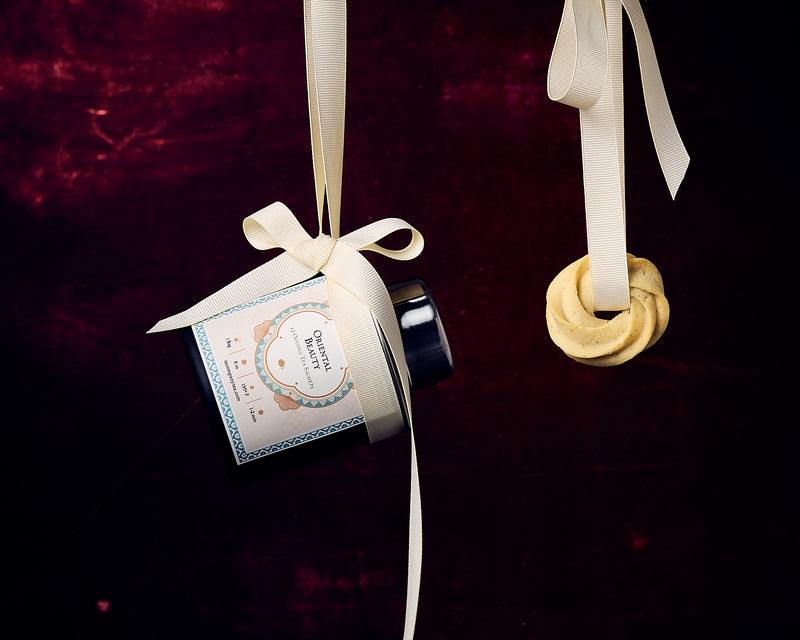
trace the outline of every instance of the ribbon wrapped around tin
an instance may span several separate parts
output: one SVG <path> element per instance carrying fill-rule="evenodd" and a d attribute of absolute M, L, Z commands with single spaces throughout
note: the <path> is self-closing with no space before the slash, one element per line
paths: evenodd
<path fill-rule="evenodd" d="M 398 218 L 380 219 L 347 234 L 340 235 L 340 216 L 344 137 L 346 67 L 346 2 L 342 0 L 304 0 L 305 49 L 312 151 L 319 231 L 317 237 L 311 237 L 284 203 L 276 202 L 243 219 L 243 231 L 248 242 L 258 250 L 283 249 L 282 253 L 188 309 L 158 322 L 149 332 L 166 331 L 186 327 L 244 303 L 307 280 L 320 273 L 325 274 L 329 306 L 358 397 L 371 442 L 381 439 L 385 433 L 396 432 L 397 422 L 404 420 L 399 402 L 404 403 L 411 441 L 411 479 L 407 597 L 404 639 L 414 637 L 422 555 L 422 523 L 418 468 L 411 414 L 411 388 L 401 334 L 391 298 L 381 277 L 361 252 L 372 251 L 397 260 L 410 260 L 422 253 L 424 238 L 413 226 Z M 402 249 L 386 249 L 378 243 L 394 232 L 410 232 L 410 239 Z M 397 394 L 376 322 L 392 355 L 402 386 L 402 398 Z M 329 234 L 324 233 L 324 208 L 327 200 Z"/>

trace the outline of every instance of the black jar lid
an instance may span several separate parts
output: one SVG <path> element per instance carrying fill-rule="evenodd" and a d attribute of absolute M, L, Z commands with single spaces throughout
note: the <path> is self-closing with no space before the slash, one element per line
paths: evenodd
<path fill-rule="evenodd" d="M 413 391 L 433 385 L 449 377 L 455 370 L 451 351 L 438 308 L 429 289 L 423 280 L 416 278 L 389 285 L 387 289 L 393 302 L 401 333 L 405 355 Z"/>

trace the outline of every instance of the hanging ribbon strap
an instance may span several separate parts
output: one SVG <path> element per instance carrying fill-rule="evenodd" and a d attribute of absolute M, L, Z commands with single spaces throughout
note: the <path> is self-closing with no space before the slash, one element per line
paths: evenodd
<path fill-rule="evenodd" d="M 400 331 L 392 302 L 381 278 L 361 252 L 367 250 L 398 260 L 410 260 L 419 255 L 425 245 L 421 234 L 409 224 L 397 218 L 381 219 L 340 237 L 340 214 L 344 137 L 346 66 L 346 0 L 304 0 L 306 61 L 312 148 L 319 229 L 319 235 L 313 239 L 284 204 L 276 202 L 244 219 L 243 228 L 247 240 L 259 250 L 282 248 L 284 252 L 183 312 L 160 321 L 149 332 L 158 332 L 188 326 L 236 306 L 301 282 L 321 272 L 327 276 L 328 301 L 358 395 L 371 442 L 395 431 L 396 421 L 402 420 L 398 398 L 375 326 L 376 321 L 383 333 L 400 375 L 403 397 L 411 433 L 411 478 L 407 596 L 404 640 L 413 638 L 418 604 L 422 551 L 422 519 L 418 469 L 411 415 L 410 383 Z M 397 250 L 386 249 L 379 244 L 380 240 L 397 231 L 411 232 L 407 246 Z M 330 236 L 323 233 L 324 207 L 327 197 Z"/>
<path fill-rule="evenodd" d="M 671 195 L 674 199 L 687 169 L 689 158 L 675 125 L 663 85 L 651 37 L 638 0 L 566 0 L 565 6 L 548 73 L 548 94 L 551 99 L 579 109 L 581 132 L 588 250 L 595 310 L 613 311 L 630 308 L 630 301 L 626 249 L 623 107 L 622 7 L 627 11 L 635 37 L 648 121 L 659 161 Z"/>

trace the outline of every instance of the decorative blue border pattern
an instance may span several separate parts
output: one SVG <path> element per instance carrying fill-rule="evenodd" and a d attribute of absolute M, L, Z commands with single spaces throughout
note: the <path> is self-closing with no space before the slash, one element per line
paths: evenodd
<path fill-rule="evenodd" d="M 250 452 L 246 450 L 227 395 L 205 328 L 205 323 L 243 309 L 268 301 L 276 299 L 293 292 L 302 290 L 320 283 L 320 277 L 238 306 L 211 317 L 192 326 L 193 330 L 224 425 L 229 437 L 237 464 L 248 462 L 336 432 L 365 422 L 363 415 L 357 416 L 344 421 L 320 428 Z"/>
<path fill-rule="evenodd" d="M 237 459 L 240 463 L 250 461 L 318 438 L 326 436 L 344 429 L 364 423 L 364 416 L 356 416 L 356 417 L 303 434 L 285 440 L 248 453 L 241 447 L 241 451 L 237 450 Z M 241 438 L 239 438 L 239 444 L 241 445 Z"/>

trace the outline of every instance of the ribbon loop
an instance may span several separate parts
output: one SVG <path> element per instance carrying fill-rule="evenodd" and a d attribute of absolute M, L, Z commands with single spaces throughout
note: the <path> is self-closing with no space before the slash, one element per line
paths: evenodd
<path fill-rule="evenodd" d="M 424 240 L 422 234 L 409 224 L 398 218 L 386 218 L 373 222 L 343 236 L 340 240 L 358 251 L 367 250 L 398 260 L 406 261 L 416 258 L 422 251 L 424 247 Z M 407 230 L 411 232 L 411 237 L 405 248 L 394 250 L 385 248 L 379 245 L 379 241 L 396 232 Z"/>
<path fill-rule="evenodd" d="M 565 3 L 562 19 L 555 43 L 548 75 L 548 96 L 554 101 L 580 109 L 588 109 L 595 105 L 599 99 L 608 73 L 608 41 L 602 0 L 573 0 Z"/>
<path fill-rule="evenodd" d="M 280 247 L 291 253 L 301 243 L 311 238 L 292 212 L 282 202 L 276 202 L 243 219 L 242 225 L 245 236 L 249 243 L 255 248 L 261 250 L 266 250 Z"/>

